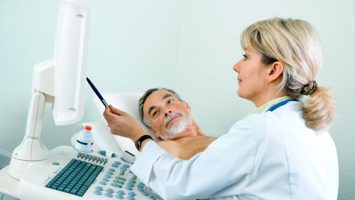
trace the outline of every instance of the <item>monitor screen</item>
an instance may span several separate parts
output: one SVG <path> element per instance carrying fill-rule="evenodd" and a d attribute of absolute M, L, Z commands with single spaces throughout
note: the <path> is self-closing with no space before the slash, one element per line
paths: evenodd
<path fill-rule="evenodd" d="M 61 3 L 58 16 L 57 33 L 55 45 L 55 56 L 54 60 L 55 64 L 54 83 L 54 100 L 53 117 L 56 125 L 61 125 L 72 124 L 81 120 L 84 112 L 84 100 L 85 98 L 84 91 L 86 72 L 87 53 L 88 43 L 88 29 L 90 17 L 88 8 L 84 4 L 83 0 L 63 0 Z"/>

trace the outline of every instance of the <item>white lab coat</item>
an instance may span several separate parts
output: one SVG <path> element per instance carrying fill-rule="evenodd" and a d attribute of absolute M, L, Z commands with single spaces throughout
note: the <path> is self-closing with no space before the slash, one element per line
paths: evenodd
<path fill-rule="evenodd" d="M 161 148 L 153 141 L 147 142 L 143 150 L 135 162 L 131 169 L 142 181 L 158 193 L 163 199 L 176 200 L 203 198 L 222 199 L 262 199 L 279 200 L 292 199 L 297 200 L 320 199 L 333 200 L 337 199 L 338 187 L 338 162 L 335 144 L 327 131 L 315 131 L 306 127 L 301 110 L 302 106 L 300 102 L 290 102 L 272 112 L 265 112 L 261 114 L 253 114 L 240 121 L 236 122 L 230 129 L 228 133 L 219 137 L 203 152 L 196 155 L 189 160 L 185 161 L 175 158 Z"/>

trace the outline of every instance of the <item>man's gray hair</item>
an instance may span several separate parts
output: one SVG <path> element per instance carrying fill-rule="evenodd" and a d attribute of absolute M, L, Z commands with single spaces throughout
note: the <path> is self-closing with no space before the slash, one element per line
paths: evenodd
<path fill-rule="evenodd" d="M 149 127 L 149 125 L 145 119 L 143 110 L 144 104 L 147 98 L 154 92 L 159 90 L 163 90 L 167 91 L 175 96 L 178 100 L 182 101 L 179 94 L 177 94 L 174 90 L 165 88 L 151 88 L 146 91 L 139 100 L 138 103 L 139 115 L 140 119 L 145 126 Z"/>

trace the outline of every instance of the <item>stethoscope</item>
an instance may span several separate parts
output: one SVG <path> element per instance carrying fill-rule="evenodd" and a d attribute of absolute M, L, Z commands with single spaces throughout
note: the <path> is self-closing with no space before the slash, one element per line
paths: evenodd
<path fill-rule="evenodd" d="M 268 111 L 272 111 L 271 112 L 286 104 L 291 101 L 299 101 L 296 99 L 289 99 L 282 101 L 276 104 L 269 108 L 266 112 Z"/>

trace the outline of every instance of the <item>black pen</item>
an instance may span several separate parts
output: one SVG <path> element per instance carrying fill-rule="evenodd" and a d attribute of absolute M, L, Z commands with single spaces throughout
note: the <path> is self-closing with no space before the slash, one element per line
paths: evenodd
<path fill-rule="evenodd" d="M 108 107 L 108 104 L 107 103 L 103 97 L 100 93 L 95 86 L 88 77 L 86 79 L 89 84 L 97 96 L 106 108 Z"/>

